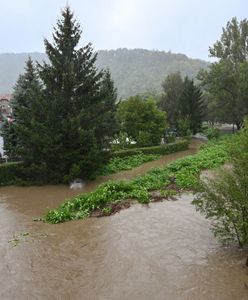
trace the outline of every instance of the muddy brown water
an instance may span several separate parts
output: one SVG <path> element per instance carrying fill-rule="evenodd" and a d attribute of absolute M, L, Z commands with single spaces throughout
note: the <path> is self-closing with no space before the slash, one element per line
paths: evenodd
<path fill-rule="evenodd" d="M 191 206 L 192 195 L 184 194 L 176 201 L 169 201 L 161 203 L 153 203 L 148 206 L 136 204 L 111 217 L 101 218 L 94 218 L 53 225 L 33 221 L 33 219 L 42 215 L 50 208 L 76 193 L 65 186 L 46 186 L 44 187 L 8 187 L 0 189 L 0 299 L 49 299 L 122 300 L 131 299 L 143 300 L 186 299 L 190 300 L 207 299 L 233 300 L 248 299 L 248 272 L 244 266 L 246 251 L 240 250 L 233 246 L 223 247 L 216 240 L 209 229 L 209 223 Z M 171 155 L 158 161 L 146 164 L 134 170 L 111 176 L 106 179 L 128 179 L 144 172 L 152 166 L 159 166 L 177 158 L 194 152 L 198 144 L 192 144 L 190 150 Z M 101 178 L 94 183 L 86 184 L 84 191 L 92 190 L 105 179 Z"/>

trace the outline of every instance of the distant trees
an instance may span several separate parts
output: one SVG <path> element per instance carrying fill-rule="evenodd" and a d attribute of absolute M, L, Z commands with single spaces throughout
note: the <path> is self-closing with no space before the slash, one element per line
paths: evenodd
<path fill-rule="evenodd" d="M 175 73 L 172 73 L 168 75 L 162 83 L 163 93 L 159 101 L 158 105 L 160 109 L 167 112 L 167 119 L 170 126 L 176 126 L 178 119 L 178 108 L 179 100 L 182 94 L 183 86 L 183 80 L 179 71 Z"/>
<path fill-rule="evenodd" d="M 244 117 L 248 112 L 248 59 L 248 21 L 245 19 L 238 22 L 236 18 L 233 18 L 226 26 L 223 30 L 221 37 L 209 50 L 211 56 L 217 58 L 218 62 L 211 64 L 209 71 L 202 72 L 198 75 L 206 92 L 208 101 L 208 111 L 209 119 L 236 124 L 238 129 L 242 127 Z"/>
<path fill-rule="evenodd" d="M 210 63 L 201 60 L 188 58 L 186 55 L 180 54 L 174 54 L 169 52 L 159 51 L 153 51 L 142 49 L 118 49 L 114 50 L 99 50 L 97 58 L 96 65 L 99 70 L 109 68 L 113 79 L 118 90 L 118 97 L 125 99 L 133 95 L 142 94 L 147 91 L 156 91 L 156 93 L 162 93 L 161 82 L 168 74 L 179 70 L 183 76 L 195 77 L 201 68 L 206 69 Z M 11 54 L 0 54 L 0 63 L 1 67 L 0 72 L 0 94 L 6 93 L 6 91 L 12 91 L 12 87 L 15 83 L 16 79 L 19 74 L 23 73 L 24 62 L 27 60 L 27 54 L 22 53 L 16 54 Z M 48 61 L 46 55 L 42 53 L 30 53 L 31 58 L 35 61 L 42 63 L 43 60 Z"/>
<path fill-rule="evenodd" d="M 138 146 L 150 146 L 159 144 L 162 136 L 167 125 L 166 118 L 166 113 L 161 111 L 157 108 L 155 100 L 152 98 L 144 99 L 140 96 L 135 96 L 119 103 L 117 111 L 117 117 L 120 124 L 120 128 L 121 132 L 126 132 L 129 137 L 136 141 Z"/>
<path fill-rule="evenodd" d="M 15 137 L 12 143 L 6 143 L 7 154 L 16 151 L 26 166 L 32 166 L 41 171 L 44 181 L 67 181 L 76 177 L 91 178 L 106 159 L 108 155 L 109 142 L 116 129 L 115 112 L 116 91 L 112 82 L 109 71 L 98 71 L 95 66 L 97 55 L 93 54 L 93 50 L 90 44 L 78 49 L 78 45 L 81 35 L 80 25 L 75 21 L 70 8 L 66 7 L 62 13 L 62 18 L 57 22 L 57 26 L 53 36 L 53 44 L 45 39 L 46 53 L 49 59 L 49 63 L 44 63 L 35 68 L 30 60 L 28 61 L 25 74 L 19 78 L 14 95 L 14 123 L 4 132 L 5 140 L 8 140 L 8 130 L 14 132 Z"/>
<path fill-rule="evenodd" d="M 193 134 L 195 134 L 201 130 L 201 126 L 204 116 L 205 110 L 205 106 L 204 102 L 200 88 L 195 86 L 194 82 L 187 77 L 185 77 L 183 84 L 182 93 L 179 99 L 178 108 L 179 121 L 180 120 L 188 120 L 189 124 L 189 128 Z"/>
<path fill-rule="evenodd" d="M 99 54 L 97 62 L 98 66 L 110 68 L 112 76 L 118 89 L 118 96 L 125 99 L 137 94 L 142 94 L 148 91 L 154 91 L 159 94 L 162 92 L 161 83 L 164 78 L 171 73 L 174 73 L 180 71 L 183 77 L 187 75 L 191 77 L 195 77 L 201 68 L 205 69 L 208 67 L 208 63 L 201 60 L 193 59 L 188 58 L 186 55 L 180 54 L 175 54 L 170 52 L 158 51 L 153 51 L 142 49 L 119 49 L 110 51 L 103 50 L 99 51 Z"/>
<path fill-rule="evenodd" d="M 201 91 L 198 87 L 195 86 L 194 82 L 187 77 L 183 80 L 180 73 L 178 72 L 169 75 L 166 77 L 162 85 L 164 92 L 158 104 L 161 109 L 167 111 L 168 120 L 171 127 L 176 127 L 180 131 L 182 135 L 186 134 L 187 128 L 194 134 L 201 129 L 201 124 L 203 120 L 205 112 L 205 107 Z"/>

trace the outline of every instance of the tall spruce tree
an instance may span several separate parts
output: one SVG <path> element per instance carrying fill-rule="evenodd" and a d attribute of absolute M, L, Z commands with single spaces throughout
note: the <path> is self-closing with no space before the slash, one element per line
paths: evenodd
<path fill-rule="evenodd" d="M 62 12 L 62 18 L 57 22 L 52 43 L 45 39 L 45 47 L 49 62 L 38 66 L 39 79 L 42 85 L 41 98 L 39 102 L 41 106 L 39 115 L 35 115 L 32 111 L 28 114 L 34 124 L 33 127 L 27 124 L 28 136 L 31 142 L 22 146 L 24 151 L 28 145 L 31 149 L 37 149 L 36 156 L 28 158 L 24 155 L 20 155 L 24 161 L 30 163 L 43 170 L 44 181 L 67 181 L 76 177 L 85 178 L 92 178 L 108 157 L 108 142 L 115 129 L 115 119 L 114 115 L 116 96 L 116 92 L 108 71 L 98 71 L 95 66 L 97 56 L 94 52 L 90 43 L 81 48 L 77 48 L 81 35 L 80 24 L 74 19 L 73 14 L 68 6 Z M 29 127 L 37 134 L 30 132 Z M 16 119 L 16 123 L 23 122 Z M 16 137 L 19 138 L 19 132 Z M 35 143 L 32 142 L 35 137 Z"/>
<path fill-rule="evenodd" d="M 73 14 L 68 6 L 62 13 L 62 18 L 57 23 L 57 27 L 53 35 L 54 42 L 52 43 L 45 39 L 46 53 L 51 63 L 39 66 L 40 76 L 44 85 L 44 96 L 46 100 L 46 118 L 45 120 L 47 128 L 44 138 L 47 142 L 47 146 L 44 152 L 43 160 L 45 160 L 54 177 L 60 178 L 61 174 L 68 175 L 67 179 L 78 177 L 88 178 L 93 176 L 104 161 L 107 153 L 104 149 L 108 148 L 108 137 L 112 136 L 115 128 L 114 119 L 114 113 L 116 97 L 116 93 L 111 79 L 109 73 L 98 71 L 95 66 L 97 55 L 93 53 L 92 44 L 88 44 L 84 47 L 78 49 L 76 48 L 80 40 L 81 34 L 80 25 L 74 19 Z"/>
<path fill-rule="evenodd" d="M 193 134 L 195 134 L 201 129 L 201 125 L 203 120 L 205 108 L 204 101 L 202 97 L 202 93 L 200 89 L 194 85 L 194 82 L 187 77 L 185 77 L 183 85 L 183 88 L 181 96 L 179 100 L 179 106 L 178 104 L 179 111 L 179 115 L 181 119 L 187 119 L 189 122 L 190 130 L 191 130 Z"/>

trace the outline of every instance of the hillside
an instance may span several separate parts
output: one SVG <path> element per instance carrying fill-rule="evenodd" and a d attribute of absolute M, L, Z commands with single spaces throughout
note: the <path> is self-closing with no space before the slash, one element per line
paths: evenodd
<path fill-rule="evenodd" d="M 141 49 L 135 49 L 131 50 L 125 49 L 118 49 L 116 50 L 100 50 L 98 53 L 97 67 L 102 68 L 109 68 L 118 90 L 118 96 L 124 98 L 139 93 L 143 93 L 147 91 L 156 92 L 161 92 L 161 81 L 169 74 L 176 71 L 180 71 L 183 76 L 187 75 L 194 78 L 201 68 L 207 68 L 208 63 L 204 61 L 196 59 L 191 59 L 182 54 L 174 54 L 170 52 L 158 51 L 152 51 Z M 10 93 L 19 75 L 23 72 L 23 68 L 29 54 L 35 61 L 41 62 L 46 59 L 46 55 L 42 53 L 22 53 L 20 54 L 0 54 L 0 94 Z"/>

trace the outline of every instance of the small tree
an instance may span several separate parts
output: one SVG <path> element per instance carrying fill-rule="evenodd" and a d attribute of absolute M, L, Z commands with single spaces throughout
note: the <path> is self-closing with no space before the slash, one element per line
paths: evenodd
<path fill-rule="evenodd" d="M 196 206 L 196 208 L 208 218 L 213 220 L 213 228 L 215 235 L 224 240 L 227 239 L 232 239 L 237 241 L 240 246 L 248 245 L 248 125 L 247 121 L 244 129 L 232 141 L 228 146 L 228 150 L 232 165 L 232 168 L 226 170 L 222 170 L 214 179 L 210 179 L 202 183 L 202 191 L 193 202 Z"/>
<path fill-rule="evenodd" d="M 160 111 L 156 106 L 156 102 L 153 98 L 149 98 L 145 100 L 140 96 L 134 96 L 136 97 L 131 97 L 127 100 L 120 103 L 117 110 L 117 117 L 119 121 L 121 131 L 126 132 L 130 138 L 136 141 L 139 146 L 150 146 L 159 144 L 162 136 L 167 125 L 166 120 L 166 116 L 165 112 Z"/>

